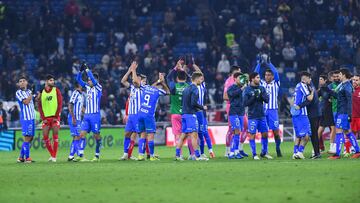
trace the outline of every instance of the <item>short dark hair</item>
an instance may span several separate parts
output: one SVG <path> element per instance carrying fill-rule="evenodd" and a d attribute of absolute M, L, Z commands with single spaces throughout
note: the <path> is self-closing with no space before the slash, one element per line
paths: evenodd
<path fill-rule="evenodd" d="M 239 70 L 240 69 L 241 70 L 240 66 L 234 65 L 233 65 L 230 70 L 230 73 L 233 74 L 234 72 Z"/>
<path fill-rule="evenodd" d="M 53 75 L 49 74 L 46 75 L 46 80 L 55 79 L 55 77 Z"/>
<path fill-rule="evenodd" d="M 256 72 L 252 72 L 251 74 L 250 72 L 249 79 L 251 81 L 260 74 Z"/>
<path fill-rule="evenodd" d="M 78 82 L 75 82 L 74 84 L 75 88 L 77 88 L 81 86 Z"/>
<path fill-rule="evenodd" d="M 177 72 L 177 78 L 180 80 L 186 80 L 187 76 L 186 72 L 184 71 L 180 71 L 182 70 L 178 71 Z"/>
<path fill-rule="evenodd" d="M 142 74 L 136 74 L 139 75 L 141 79 L 146 79 L 148 77 L 146 75 Z"/>
<path fill-rule="evenodd" d="M 274 72 L 269 68 L 268 67 L 265 71 L 265 74 L 267 72 L 272 74 L 273 76 L 274 74 Z"/>
<path fill-rule="evenodd" d="M 93 74 L 93 75 L 96 80 L 99 80 L 99 75 L 96 73 Z"/>
<path fill-rule="evenodd" d="M 352 77 L 352 75 L 348 69 L 346 68 L 342 68 L 338 71 L 341 73 L 346 76 L 347 80 L 348 79 Z"/>
<path fill-rule="evenodd" d="M 300 71 L 300 77 L 305 76 L 310 77 L 311 79 L 311 74 L 310 73 L 306 71 L 302 71 L 301 73 Z"/>
<path fill-rule="evenodd" d="M 193 81 L 198 78 L 203 76 L 204 75 L 200 72 L 194 72 L 191 77 L 192 82 Z"/>
<path fill-rule="evenodd" d="M 234 74 L 234 78 L 236 78 L 244 74 L 241 74 L 243 73 L 238 72 Z"/>
<path fill-rule="evenodd" d="M 328 79 L 328 77 L 327 76 L 322 74 L 322 75 L 319 76 L 319 78 L 323 78 L 326 82 Z"/>
<path fill-rule="evenodd" d="M 27 81 L 28 80 L 26 76 L 25 75 L 21 75 L 18 79 L 19 82 L 22 78 L 23 79 Z"/>
<path fill-rule="evenodd" d="M 340 72 L 340 70 L 334 70 L 333 72 L 332 70 L 332 75 L 335 74 L 339 74 Z"/>

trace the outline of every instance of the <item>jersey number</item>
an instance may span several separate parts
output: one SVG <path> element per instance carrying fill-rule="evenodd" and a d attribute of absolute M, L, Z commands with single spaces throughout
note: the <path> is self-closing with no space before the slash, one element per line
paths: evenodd
<path fill-rule="evenodd" d="M 150 101 L 150 95 L 145 94 L 147 95 L 144 96 L 145 104 L 146 105 L 148 106 Z"/>

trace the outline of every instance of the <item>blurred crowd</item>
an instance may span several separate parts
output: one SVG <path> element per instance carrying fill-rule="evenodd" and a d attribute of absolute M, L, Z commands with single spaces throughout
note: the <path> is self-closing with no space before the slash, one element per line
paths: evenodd
<path fill-rule="evenodd" d="M 223 108 L 223 86 L 232 65 L 239 65 L 245 73 L 253 70 L 256 55 L 261 52 L 271 55 L 272 63 L 286 70 L 297 72 L 303 70 L 311 71 L 315 77 L 336 68 L 341 65 L 346 65 L 357 71 L 360 66 L 360 5 L 358 0 L 336 0 L 332 1 L 316 0 L 293 1 L 289 0 L 211 0 L 206 1 L 186 0 L 125 0 L 115 2 L 117 12 L 102 13 L 96 1 L 78 0 L 68 0 L 61 8 L 60 16 L 55 10 L 56 1 L 43 0 L 39 1 L 31 1 L 30 6 L 23 12 L 18 12 L 13 4 L 19 1 L 1 1 L 0 6 L 0 68 L 1 72 L 0 91 L 0 100 L 14 101 L 17 78 L 21 74 L 26 74 L 36 90 L 40 90 L 46 74 L 50 73 L 56 76 L 57 84 L 67 102 L 71 93 L 78 64 L 82 61 L 81 54 L 96 54 L 101 56 L 99 60 L 92 63 L 92 69 L 99 73 L 103 91 L 101 102 L 103 124 L 121 124 L 128 90 L 121 86 L 120 80 L 132 60 L 138 60 L 141 73 L 151 76 L 161 72 L 167 73 L 175 64 L 179 56 L 193 54 L 196 63 L 200 65 L 205 75 L 208 89 L 208 101 L 213 109 Z M 345 37 L 346 47 L 335 42 L 330 44 L 325 41 L 319 41 L 316 37 L 316 32 L 326 30 Z M 164 98 L 159 101 L 159 110 L 156 117 L 158 121 L 168 120 L 167 112 L 168 98 Z M 196 43 L 196 53 L 173 51 L 183 43 Z M 77 33 L 85 33 L 85 47 L 80 54 L 75 50 Z M 32 55 L 36 60 L 37 64 L 27 64 L 26 55 Z M 105 39 L 101 43 L 97 43 L 97 33 L 105 33 Z M 154 21 L 151 17 L 155 13 L 161 16 L 162 21 Z M 66 122 L 66 107 L 64 109 L 62 122 Z M 189 24 L 188 18 L 198 19 Z M 289 102 L 282 96 L 284 105 Z"/>

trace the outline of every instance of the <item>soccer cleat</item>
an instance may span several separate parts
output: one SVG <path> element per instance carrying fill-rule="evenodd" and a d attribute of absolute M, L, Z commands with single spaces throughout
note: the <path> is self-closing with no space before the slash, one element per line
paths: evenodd
<path fill-rule="evenodd" d="M 239 152 L 242 157 L 248 157 L 248 154 L 246 153 L 242 150 Z"/>
<path fill-rule="evenodd" d="M 252 159 L 256 160 L 260 160 L 259 156 L 257 155 L 256 155 L 252 157 L 254 158 Z"/>
<path fill-rule="evenodd" d="M 145 161 L 145 157 L 143 155 L 139 155 L 137 159 L 137 161 Z"/>
<path fill-rule="evenodd" d="M 282 157 L 282 154 L 280 149 L 278 149 L 277 151 L 276 149 L 277 157 Z"/>
<path fill-rule="evenodd" d="M 296 160 L 294 159 L 299 159 L 299 158 L 295 152 L 292 156 L 292 159 Z"/>
<path fill-rule="evenodd" d="M 352 155 L 349 153 L 344 153 L 343 157 L 344 155 L 344 158 L 348 158 Z"/>
<path fill-rule="evenodd" d="M 121 161 L 128 160 L 129 159 L 127 154 L 124 154 L 119 160 Z"/>
<path fill-rule="evenodd" d="M 151 156 L 150 159 L 150 161 L 160 161 L 160 159 L 154 156 Z"/>
<path fill-rule="evenodd" d="M 206 158 L 208 157 L 204 154 L 201 154 L 201 157 Z"/>
<path fill-rule="evenodd" d="M 17 163 L 23 163 L 25 161 L 24 158 L 20 158 L 20 156 L 17 160 Z"/>
<path fill-rule="evenodd" d="M 335 155 L 328 157 L 328 159 L 333 160 L 340 159 L 342 157 Z"/>
<path fill-rule="evenodd" d="M 195 155 L 190 155 L 188 158 L 188 160 L 196 160 L 196 159 Z"/>
<path fill-rule="evenodd" d="M 314 155 L 309 158 L 313 160 L 317 159 L 321 159 L 321 155 L 319 153 L 318 155 Z"/>
<path fill-rule="evenodd" d="M 184 161 L 183 157 L 175 157 L 175 161 Z"/>
<path fill-rule="evenodd" d="M 203 157 L 199 156 L 201 157 L 199 157 L 194 160 L 199 161 L 208 161 L 210 159 Z"/>
<path fill-rule="evenodd" d="M 243 159 L 244 157 L 240 155 L 242 154 L 239 153 L 235 155 L 235 159 Z"/>
<path fill-rule="evenodd" d="M 353 154 L 351 158 L 354 159 L 360 158 L 360 152 L 355 153 L 354 156 Z"/>
<path fill-rule="evenodd" d="M 268 154 L 261 154 L 263 153 L 260 154 L 261 158 L 265 158 L 269 160 L 270 160 L 274 158 Z"/>
<path fill-rule="evenodd" d="M 36 161 L 33 161 L 30 157 L 26 159 L 25 162 L 26 163 L 32 163 Z"/>
<path fill-rule="evenodd" d="M 92 162 L 100 162 L 100 158 L 95 156 L 91 161 Z"/>
<path fill-rule="evenodd" d="M 235 159 L 235 154 L 229 154 L 228 159 Z"/>
<path fill-rule="evenodd" d="M 68 162 L 75 161 L 75 158 L 73 157 L 68 157 L 68 161 L 67 159 Z"/>
<path fill-rule="evenodd" d="M 214 160 L 215 156 L 214 152 L 209 152 L 209 155 L 212 160 L 213 158 Z"/>
<path fill-rule="evenodd" d="M 136 157 L 132 156 L 131 155 L 130 160 L 132 160 L 137 161 L 138 159 Z"/>
<path fill-rule="evenodd" d="M 329 154 L 335 154 L 337 152 L 330 150 L 326 152 Z"/>
<path fill-rule="evenodd" d="M 48 160 L 48 162 L 56 162 L 56 158 L 52 157 L 51 156 Z"/>
<path fill-rule="evenodd" d="M 145 157 L 148 159 L 150 159 L 150 154 L 149 154 Z"/>
<path fill-rule="evenodd" d="M 298 158 L 301 159 L 305 159 L 305 157 L 302 152 L 298 152 L 297 155 Z"/>
<path fill-rule="evenodd" d="M 80 162 L 88 162 L 89 160 L 83 157 L 78 157 L 76 160 Z"/>

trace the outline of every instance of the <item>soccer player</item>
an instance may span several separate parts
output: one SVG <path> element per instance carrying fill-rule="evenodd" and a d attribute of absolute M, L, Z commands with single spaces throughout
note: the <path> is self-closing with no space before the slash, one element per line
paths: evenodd
<path fill-rule="evenodd" d="M 38 107 L 41 118 L 43 122 L 42 126 L 43 132 L 43 139 L 48 150 L 50 154 L 49 162 L 56 162 L 56 159 L 58 147 L 58 134 L 60 127 L 60 116 L 62 105 L 62 96 L 60 91 L 55 85 L 55 78 L 51 75 L 47 75 L 45 83 L 45 87 L 43 91 L 39 94 L 39 98 Z M 51 128 L 53 132 L 53 146 L 52 146 L 48 136 Z"/>
<path fill-rule="evenodd" d="M 69 112 L 68 117 L 68 121 L 71 135 L 73 138 L 73 140 L 70 147 L 70 153 L 68 157 L 68 161 L 75 161 L 74 156 L 76 152 L 78 154 L 79 147 L 83 145 L 83 139 L 81 143 L 80 140 L 80 134 L 82 115 L 82 111 L 84 100 L 82 92 L 82 88 L 80 84 L 76 83 L 75 85 L 75 89 L 72 93 L 68 106 Z"/>
<path fill-rule="evenodd" d="M 157 102 L 159 97 L 170 93 L 165 81 L 164 74 L 159 73 L 159 78 L 155 85 L 153 86 L 147 85 L 142 85 L 134 81 L 134 85 L 141 88 L 141 97 L 140 108 L 138 114 L 138 119 L 139 131 L 141 136 L 138 143 L 139 147 L 139 152 L 138 161 L 144 161 L 145 159 L 144 154 L 145 152 L 146 138 L 148 141 L 150 153 L 150 161 L 155 161 L 160 160 L 154 154 L 154 135 L 156 132 L 155 113 Z M 133 78 L 137 78 L 136 70 L 132 72 Z M 154 86 L 159 85 L 157 84 L 162 84 L 163 89 L 160 89 Z"/>
<path fill-rule="evenodd" d="M 100 160 L 101 137 L 100 134 L 101 125 L 100 106 L 100 101 L 102 94 L 102 87 L 99 82 L 99 77 L 97 74 L 93 74 L 87 65 L 83 63 L 80 68 L 80 70 L 77 75 L 77 81 L 86 91 L 85 105 L 86 103 L 85 113 L 81 125 L 80 139 L 83 144 L 79 149 L 79 161 L 83 162 L 88 160 L 84 158 L 84 151 L 86 144 L 86 134 L 92 132 L 96 142 L 95 149 L 95 156 L 91 161 L 95 162 Z M 86 84 L 82 79 L 82 74 L 84 70 L 87 75 L 88 80 Z"/>
<path fill-rule="evenodd" d="M 245 88 L 243 95 L 244 105 L 248 107 L 248 131 L 250 134 L 250 146 L 252 150 L 253 158 L 255 160 L 260 160 L 256 152 L 255 136 L 258 130 L 261 134 L 262 138 L 261 139 L 262 148 L 260 156 L 267 159 L 273 159 L 268 153 L 268 126 L 266 120 L 263 104 L 269 102 L 269 96 L 263 86 L 260 86 L 260 77 L 258 73 L 254 72 L 249 75 L 250 85 Z"/>
<path fill-rule="evenodd" d="M 293 159 L 305 159 L 303 153 L 306 145 L 311 135 L 311 131 L 310 122 L 307 116 L 307 107 L 313 99 L 314 95 L 314 90 L 310 86 L 311 78 L 311 74 L 307 72 L 300 72 L 301 82 L 296 85 L 294 95 L 294 105 L 291 112 L 292 114 L 292 119 L 294 127 L 296 139 L 295 139 Z"/>
<path fill-rule="evenodd" d="M 22 128 L 22 134 L 24 137 L 24 141 L 21 148 L 19 157 L 16 162 L 22 162 L 29 163 L 33 162 L 30 156 L 30 144 L 35 134 L 35 112 L 33 99 L 33 95 L 31 90 L 27 89 L 28 82 L 26 77 L 25 76 L 21 76 L 18 81 L 18 84 L 20 89 L 16 91 L 16 97 L 20 107 L 20 121 Z"/>
<path fill-rule="evenodd" d="M 204 158 L 207 158 L 205 154 L 204 153 L 205 144 L 204 139 L 205 139 L 209 152 L 210 158 L 215 158 L 215 154 L 213 151 L 212 146 L 211 139 L 208 132 L 208 123 L 203 110 L 198 110 L 196 113 L 197 118 L 199 127 L 198 130 L 199 143 L 201 156 Z M 201 79 L 201 83 L 198 87 L 199 95 L 198 103 L 202 106 L 204 106 L 205 95 L 206 91 L 206 85 L 204 79 L 204 75 L 202 74 Z M 201 70 L 194 62 L 193 66 L 196 72 L 202 73 Z"/>
<path fill-rule="evenodd" d="M 138 65 L 136 61 L 134 61 L 130 66 L 128 72 L 122 77 L 121 82 L 126 88 L 130 88 L 130 93 L 127 110 L 128 108 L 128 117 L 125 128 L 124 152 L 123 156 L 119 159 L 122 160 L 128 160 L 129 158 L 129 154 L 128 154 L 130 146 L 132 141 L 135 142 L 136 136 L 139 131 L 138 128 L 138 120 L 137 115 L 140 108 L 141 93 L 139 87 L 135 87 L 135 85 L 128 82 L 128 79 L 131 73 L 132 74 L 134 70 L 135 72 Z M 133 78 L 133 83 L 140 83 L 141 85 L 145 85 L 146 83 L 146 77 L 141 77 L 140 75 L 140 78 Z"/>
<path fill-rule="evenodd" d="M 270 56 L 269 58 L 268 56 L 267 61 L 262 61 L 260 58 L 254 71 L 260 74 L 261 66 L 262 63 L 268 66 L 269 68 L 265 70 L 265 75 L 264 79 L 261 79 L 261 86 L 263 86 L 266 90 L 269 96 L 269 102 L 264 104 L 266 118 L 268 126 L 272 131 L 274 135 L 276 146 L 277 157 L 282 157 L 282 155 L 280 147 L 281 141 L 279 129 L 278 103 L 278 94 L 280 87 L 280 81 L 278 72 L 274 65 L 273 65 L 270 60 Z"/>
<path fill-rule="evenodd" d="M 182 133 L 181 131 L 182 129 L 182 120 L 181 116 L 182 112 L 182 94 L 184 90 L 187 86 L 189 86 L 187 78 L 187 74 L 184 70 L 184 60 L 180 59 L 177 63 L 175 68 L 171 70 L 167 77 L 168 86 L 170 90 L 170 103 L 171 101 L 170 108 L 172 128 L 172 131 L 175 137 L 175 145 L 177 145 L 179 141 L 180 137 Z M 191 159 L 193 155 L 193 147 L 191 141 L 191 139 L 187 139 L 187 143 L 189 148 L 190 156 Z M 174 81 L 175 74 L 176 72 L 176 78 Z"/>
<path fill-rule="evenodd" d="M 198 123 L 196 113 L 199 109 L 202 110 L 207 110 L 207 106 L 203 106 L 198 103 L 199 95 L 198 87 L 201 83 L 203 74 L 199 72 L 194 72 L 191 77 L 192 83 L 190 86 L 186 87 L 183 92 L 182 101 L 182 134 L 178 143 L 176 147 L 176 155 L 175 160 L 179 161 L 183 161 L 183 159 L 180 155 L 181 149 L 186 138 L 190 136 L 192 140 L 192 144 L 194 148 L 196 159 L 194 160 L 203 161 L 207 161 L 208 158 L 200 156 L 200 153 L 198 149 Z"/>
<path fill-rule="evenodd" d="M 331 82 L 328 86 L 330 90 L 335 90 L 340 83 L 339 74 L 340 73 L 337 69 L 336 71 L 331 72 L 331 78 L 330 76 Z M 330 148 L 328 152 L 330 154 L 335 154 L 336 150 L 335 135 L 335 130 L 331 132 L 330 137 Z M 334 122 L 335 124 L 337 120 L 337 101 L 336 97 L 331 97 L 332 110 L 333 114 Z"/>
<path fill-rule="evenodd" d="M 231 159 L 242 159 L 243 157 L 239 152 L 240 134 L 242 130 L 243 126 L 244 119 L 245 109 L 243 102 L 243 91 L 245 88 L 247 83 L 247 79 L 245 75 L 244 74 L 245 78 L 244 78 L 242 73 L 238 72 L 234 74 L 235 80 L 235 84 L 234 84 L 228 88 L 227 94 L 230 101 L 229 119 L 230 121 L 234 136 L 232 138 L 231 150 L 228 158 Z"/>
<path fill-rule="evenodd" d="M 352 111 L 351 128 L 355 135 L 359 133 L 360 131 L 360 75 L 355 75 L 353 78 L 352 82 L 353 82 L 354 91 L 352 95 Z"/>
<path fill-rule="evenodd" d="M 351 75 L 348 69 L 340 69 L 340 72 L 339 76 L 341 83 L 332 93 L 336 93 L 337 101 L 337 110 L 336 135 L 335 139 L 336 143 L 336 154 L 328 158 L 331 159 L 340 159 L 340 155 L 345 133 L 355 150 L 355 154 L 351 158 L 360 158 L 360 150 L 355 136 L 350 128 L 350 124 L 352 116 L 352 98 L 353 88 L 350 81 Z"/>
<path fill-rule="evenodd" d="M 324 142 L 322 136 L 325 128 L 328 127 L 330 128 L 330 133 L 334 133 L 335 131 L 335 126 L 332 109 L 332 105 L 330 99 L 331 95 L 330 95 L 327 82 L 329 78 L 325 75 L 320 75 L 319 80 L 319 88 L 318 92 L 320 104 L 320 110 L 321 114 L 319 123 L 318 136 L 319 136 L 320 148 L 323 152 L 325 149 Z"/>
<path fill-rule="evenodd" d="M 232 66 L 230 73 L 231 74 L 226 80 L 224 85 L 224 89 L 223 98 L 225 102 L 226 100 L 226 111 L 228 119 L 228 126 L 229 126 L 228 130 L 226 134 L 226 146 L 225 157 L 228 157 L 229 153 L 230 153 L 232 136 L 233 136 L 230 122 L 229 117 L 230 102 L 228 97 L 227 92 L 228 88 L 234 84 L 235 82 L 234 74 L 237 72 L 241 72 L 240 67 L 238 66 Z"/>

